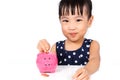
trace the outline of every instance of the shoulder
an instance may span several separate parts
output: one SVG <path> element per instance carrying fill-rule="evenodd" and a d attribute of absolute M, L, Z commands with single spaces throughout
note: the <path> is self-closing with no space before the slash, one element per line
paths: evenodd
<path fill-rule="evenodd" d="M 92 40 L 90 48 L 90 58 L 98 58 L 99 60 L 100 56 L 100 45 L 98 41 L 94 40 Z"/>
<path fill-rule="evenodd" d="M 94 40 L 92 40 L 91 45 L 91 47 L 89 48 L 94 49 L 99 49 L 100 47 L 100 45 L 98 41 Z"/>
<path fill-rule="evenodd" d="M 90 51 L 96 50 L 97 52 L 99 50 L 100 46 L 98 41 L 92 39 L 88 39 L 86 37 L 84 41 L 86 45 L 90 45 Z"/>

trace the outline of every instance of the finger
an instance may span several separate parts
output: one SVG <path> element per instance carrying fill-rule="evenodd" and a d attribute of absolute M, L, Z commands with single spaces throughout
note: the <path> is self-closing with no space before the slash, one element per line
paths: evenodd
<path fill-rule="evenodd" d="M 80 74 L 82 75 L 78 76 L 76 80 L 82 80 L 87 76 L 84 74 Z"/>
<path fill-rule="evenodd" d="M 87 77 L 89 77 L 88 73 L 87 73 L 86 69 L 83 68 L 82 70 L 82 74 L 78 76 L 80 77 L 77 78 L 77 80 L 81 80 Z"/>
<path fill-rule="evenodd" d="M 73 76 L 73 79 L 75 79 L 82 74 L 82 68 L 81 68 L 77 70 Z"/>
<path fill-rule="evenodd" d="M 42 40 L 40 40 L 37 47 L 40 52 L 47 52 L 50 48 L 50 46 L 48 42 L 44 39 Z"/>
<path fill-rule="evenodd" d="M 40 74 L 45 77 L 49 77 L 49 75 L 45 73 Z"/>
<path fill-rule="evenodd" d="M 90 80 L 90 78 L 88 76 L 82 79 L 83 80 Z"/>
<path fill-rule="evenodd" d="M 43 43 L 44 47 L 43 45 L 45 52 L 49 51 L 50 47 L 50 44 L 46 41 L 48 40 L 43 40 Z"/>
<path fill-rule="evenodd" d="M 40 52 L 44 52 L 44 47 L 42 41 L 40 40 L 37 46 L 37 48 L 39 51 Z"/>

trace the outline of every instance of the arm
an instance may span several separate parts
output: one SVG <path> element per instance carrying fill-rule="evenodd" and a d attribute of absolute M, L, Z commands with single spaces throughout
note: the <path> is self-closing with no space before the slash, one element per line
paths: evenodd
<path fill-rule="evenodd" d="M 80 80 L 85 79 L 83 80 L 88 80 L 90 75 L 91 75 L 96 72 L 99 68 L 100 64 L 100 53 L 99 55 L 100 51 L 100 47 L 98 42 L 96 41 L 92 41 L 90 48 L 90 54 L 89 61 L 85 67 L 81 69 L 77 70 L 77 72 L 73 75 L 73 79 Z"/>
<path fill-rule="evenodd" d="M 94 73 L 99 69 L 100 63 L 100 47 L 98 42 L 97 41 L 93 41 L 91 44 L 90 51 L 90 55 L 88 64 L 84 67 L 88 72 L 90 75 Z"/>

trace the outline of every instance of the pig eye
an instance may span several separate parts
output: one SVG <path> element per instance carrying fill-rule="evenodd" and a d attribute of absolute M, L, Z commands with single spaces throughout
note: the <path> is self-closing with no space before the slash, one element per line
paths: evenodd
<path fill-rule="evenodd" d="M 43 59 L 46 60 L 46 58 Z"/>
<path fill-rule="evenodd" d="M 48 59 L 50 60 L 52 58 L 49 57 Z"/>

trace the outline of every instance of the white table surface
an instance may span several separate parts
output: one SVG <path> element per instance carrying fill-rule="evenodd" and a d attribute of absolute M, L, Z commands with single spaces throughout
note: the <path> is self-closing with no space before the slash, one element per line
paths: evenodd
<path fill-rule="evenodd" d="M 8 64 L 1 64 L 0 67 L 0 80 L 47 80 L 54 79 L 52 80 L 56 79 L 55 80 L 66 80 L 65 77 L 66 78 L 65 76 L 67 76 L 71 75 L 72 71 L 73 72 L 73 74 L 76 69 L 70 68 L 64 68 L 63 71 L 59 72 L 57 72 L 54 74 L 50 76 L 52 77 L 46 78 L 41 77 L 40 73 L 35 63 L 34 64 L 28 63 L 18 63 L 20 64 L 16 63 L 12 63 Z M 91 76 L 91 80 L 120 80 L 119 74 L 120 70 L 120 65 L 115 65 L 109 66 L 109 65 L 107 66 L 101 65 L 100 70 L 96 72 L 96 73 Z M 69 77 L 66 79 L 69 80 L 71 80 L 71 78 Z M 65 75 L 67 74 L 68 74 L 70 75 Z M 64 79 L 63 78 L 64 76 L 64 78 Z"/>
<path fill-rule="evenodd" d="M 46 73 L 50 76 L 48 77 L 40 76 L 42 80 L 57 80 L 55 79 L 60 80 L 72 80 L 72 76 L 75 72 L 77 69 L 81 68 L 81 66 L 58 66 L 55 73 Z"/>

